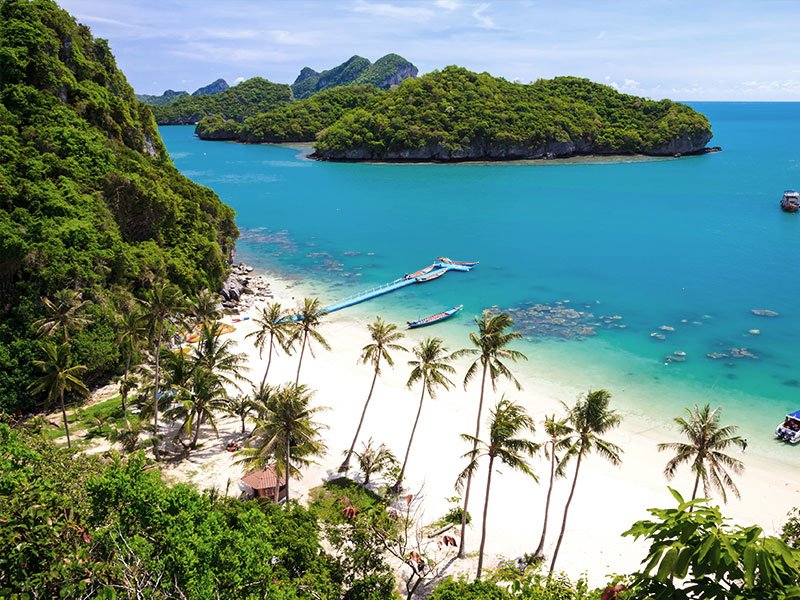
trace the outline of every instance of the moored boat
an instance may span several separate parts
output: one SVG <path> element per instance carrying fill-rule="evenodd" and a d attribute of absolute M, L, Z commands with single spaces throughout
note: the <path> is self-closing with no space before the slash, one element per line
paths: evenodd
<path fill-rule="evenodd" d="M 422 283 L 434 280 L 444 275 L 447 271 L 447 269 L 442 269 L 436 270 L 415 278 L 417 283 Z"/>
<path fill-rule="evenodd" d="M 408 328 L 415 328 L 430 325 L 447 319 L 453 316 L 463 308 L 463 305 L 459 305 L 448 310 L 414 321 L 407 321 Z"/>
<path fill-rule="evenodd" d="M 435 259 L 440 263 L 458 265 L 463 266 L 472 267 L 480 263 L 477 261 L 455 261 L 443 256 L 440 256 Z"/>
<path fill-rule="evenodd" d="M 776 429 L 775 435 L 778 439 L 792 443 L 797 443 L 800 439 L 800 410 L 788 414 L 785 419 Z"/>
<path fill-rule="evenodd" d="M 781 209 L 786 212 L 796 213 L 800 208 L 800 193 L 794 190 L 786 190 L 783 194 L 780 204 Z"/>

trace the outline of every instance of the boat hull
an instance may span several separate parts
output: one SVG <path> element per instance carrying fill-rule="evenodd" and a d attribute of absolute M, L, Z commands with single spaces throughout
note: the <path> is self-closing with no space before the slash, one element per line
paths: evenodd
<path fill-rule="evenodd" d="M 416 321 L 407 321 L 408 328 L 411 329 L 423 327 L 449 319 L 459 312 L 463 308 L 463 304 L 448 310 Z"/>

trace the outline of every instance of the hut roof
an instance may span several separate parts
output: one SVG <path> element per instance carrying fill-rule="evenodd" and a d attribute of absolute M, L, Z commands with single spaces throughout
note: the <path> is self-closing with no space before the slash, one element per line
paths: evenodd
<path fill-rule="evenodd" d="M 277 477 L 275 471 L 275 464 L 269 466 L 265 469 L 257 469 L 250 472 L 243 477 L 241 481 L 255 490 L 260 489 L 276 488 Z M 285 476 L 281 476 L 280 485 L 285 485 L 286 481 Z"/>

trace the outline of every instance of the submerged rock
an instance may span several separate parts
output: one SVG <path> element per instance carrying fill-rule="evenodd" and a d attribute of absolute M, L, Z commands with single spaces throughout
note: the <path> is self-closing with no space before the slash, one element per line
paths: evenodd
<path fill-rule="evenodd" d="M 620 315 L 607 316 L 597 315 L 587 311 L 571 308 L 569 299 L 555 301 L 551 304 L 533 303 L 511 308 L 506 311 L 514 318 L 515 327 L 528 339 L 542 338 L 581 339 L 593 336 L 601 329 L 625 328 Z M 489 310 L 496 312 L 500 311 L 499 307 L 493 306 Z"/>
<path fill-rule="evenodd" d="M 758 316 L 771 317 L 775 317 L 779 316 L 779 313 L 775 311 L 766 309 L 751 309 L 751 313 Z"/>

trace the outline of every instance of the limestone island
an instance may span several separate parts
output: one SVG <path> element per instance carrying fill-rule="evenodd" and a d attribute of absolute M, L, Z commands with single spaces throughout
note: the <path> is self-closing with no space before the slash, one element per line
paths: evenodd
<path fill-rule="evenodd" d="M 655 101 L 620 93 L 611 87 L 575 77 L 562 77 L 522 84 L 456 67 L 448 67 L 419 78 L 406 80 L 398 89 L 384 95 L 370 106 L 350 111 L 319 134 L 312 157 L 323 160 L 346 161 L 458 161 L 563 158 L 581 155 L 632 155 L 670 156 L 703 153 L 713 134 L 706 117 L 686 105 L 667 100 Z"/>

